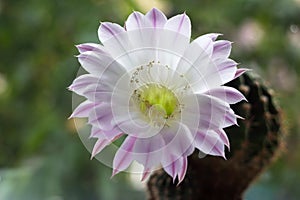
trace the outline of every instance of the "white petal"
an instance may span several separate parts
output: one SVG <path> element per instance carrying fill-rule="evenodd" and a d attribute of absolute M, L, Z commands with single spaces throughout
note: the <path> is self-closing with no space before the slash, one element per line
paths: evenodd
<path fill-rule="evenodd" d="M 179 63 L 177 69 L 178 72 L 184 74 L 185 78 L 190 81 L 189 82 L 192 88 L 196 92 L 202 92 L 212 88 L 217 87 L 226 83 L 230 81 L 234 78 L 236 71 L 236 67 L 237 63 L 232 60 L 227 58 L 230 52 L 231 47 L 231 43 L 227 41 L 226 42 L 222 41 L 213 42 L 213 39 L 215 39 L 216 35 L 203 35 L 193 41 L 187 49 L 185 53 Z"/>
<path fill-rule="evenodd" d="M 126 32 L 120 31 L 116 34 L 111 34 L 114 36 L 109 39 L 102 42 L 109 53 L 121 64 L 129 71 L 142 65 L 146 65 L 153 61 L 160 62 L 163 66 L 167 65 L 171 68 L 176 68 L 179 60 L 189 43 L 190 37 L 190 23 L 188 17 L 183 15 L 173 19 L 172 18 L 168 24 L 166 18 L 162 12 L 154 8 L 144 16 L 141 13 L 135 12 L 129 16 L 126 25 Z M 177 28 L 176 31 L 173 30 L 177 24 Z"/>
<path fill-rule="evenodd" d="M 186 80 L 188 80 L 190 84 L 194 84 L 200 80 L 205 78 L 205 76 L 207 69 L 213 65 L 211 58 L 210 59 L 212 52 L 213 48 L 213 44 L 212 39 L 206 36 L 201 36 L 192 42 L 187 48 L 179 62 L 176 69 L 177 72 L 185 76 Z M 206 84 L 205 83 L 198 86 L 203 90 L 204 90 L 208 89 Z"/>
<path fill-rule="evenodd" d="M 189 17 L 184 13 L 185 14 L 177 15 L 169 19 L 168 20 L 164 27 L 165 29 L 174 31 L 175 32 L 179 34 L 183 35 L 188 38 L 192 37 L 191 36 L 191 23 Z"/>
<path fill-rule="evenodd" d="M 160 28 L 164 27 L 164 26 L 167 21 L 167 19 L 165 15 L 159 10 L 155 8 L 154 8 L 151 10 L 147 13 L 146 13 L 145 17 L 150 21 L 151 25 L 151 27 L 156 28 Z"/>
<path fill-rule="evenodd" d="M 179 61 L 185 50 L 189 44 L 190 38 L 185 35 L 170 30 L 162 29 L 144 28 L 142 29 L 127 31 L 130 44 L 130 48 L 127 49 L 125 53 L 121 54 L 121 52 L 117 58 L 119 63 L 122 63 L 129 70 L 133 69 L 142 65 L 146 66 L 151 62 L 160 63 L 161 66 L 166 66 L 166 65 L 170 68 L 175 69 Z"/>
<path fill-rule="evenodd" d="M 152 61 L 159 61 L 164 62 L 159 58 L 158 53 L 159 44 L 161 40 L 162 36 L 163 28 L 167 20 L 165 15 L 159 10 L 154 8 L 145 15 L 138 12 L 132 13 L 128 18 L 126 24 L 126 28 L 127 32 L 118 34 L 113 38 L 104 42 L 104 46 L 108 48 L 108 50 L 115 59 L 129 70 L 133 69 L 142 65 L 146 65 Z"/>
<path fill-rule="evenodd" d="M 107 40 L 108 40 L 114 37 L 117 37 L 119 33 L 125 32 L 124 28 L 119 25 L 115 23 L 106 22 L 102 22 L 98 30 L 98 34 L 99 38 L 103 45 Z"/>
<path fill-rule="evenodd" d="M 119 53 L 117 58 L 119 63 L 120 63 L 128 69 L 128 71 L 136 68 L 142 65 L 146 65 L 155 60 L 157 52 L 157 51 L 156 47 L 159 40 L 157 34 L 155 34 L 155 30 L 151 28 L 142 28 L 144 29 L 139 29 L 128 31 L 127 30 L 128 40 L 130 44 L 130 48 L 128 47 L 125 52 L 121 53 Z"/>
<path fill-rule="evenodd" d="M 191 27 L 190 20 L 186 14 L 181 14 L 183 15 L 178 15 L 168 20 L 164 27 L 163 31 L 158 32 L 159 38 L 157 45 L 158 50 L 157 55 L 156 61 L 157 59 L 162 65 L 166 65 L 172 69 L 176 69 L 176 68 L 181 57 L 183 55 L 189 44 L 191 35 Z"/>
<path fill-rule="evenodd" d="M 201 71 L 203 72 L 202 76 L 199 80 L 199 81 L 195 83 L 194 82 L 192 86 L 195 92 L 202 92 L 207 91 L 204 89 L 210 89 L 218 87 L 234 79 L 235 74 L 237 69 L 236 67 L 237 63 L 231 59 L 227 59 L 219 63 L 218 62 L 214 64 L 212 62 L 205 70 Z"/>
<path fill-rule="evenodd" d="M 105 48 L 114 59 L 116 61 L 125 67 L 131 66 L 135 66 L 136 68 L 134 60 L 135 58 L 128 55 L 129 53 L 132 49 L 132 45 L 128 37 L 128 33 L 126 32 L 124 28 L 117 24 L 111 23 L 101 23 L 101 24 L 98 30 L 98 35 L 100 40 L 104 46 Z"/>
<path fill-rule="evenodd" d="M 213 51 L 213 43 L 211 39 L 211 38 L 206 35 L 203 35 L 199 37 L 194 40 L 191 44 L 192 45 L 196 45 L 198 48 L 198 54 L 200 54 L 204 51 L 209 57 L 212 55 Z"/>
<path fill-rule="evenodd" d="M 144 15 L 142 13 L 134 11 L 132 14 L 130 14 L 126 21 L 125 26 L 127 31 L 129 31 L 143 28 L 144 26 Z"/>

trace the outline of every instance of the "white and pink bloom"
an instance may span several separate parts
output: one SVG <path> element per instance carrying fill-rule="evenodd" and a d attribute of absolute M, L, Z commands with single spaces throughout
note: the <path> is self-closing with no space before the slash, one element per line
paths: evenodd
<path fill-rule="evenodd" d="M 189 17 L 184 13 L 168 19 L 162 12 L 154 8 L 144 15 L 138 12 L 133 12 L 128 18 L 124 27 L 114 23 L 102 22 L 97 33 L 102 44 L 88 43 L 78 45 L 79 54 L 78 59 L 81 65 L 88 73 L 77 77 L 68 89 L 86 98 L 74 111 L 71 117 L 88 117 L 88 123 L 92 126 L 91 137 L 98 138 L 91 153 L 93 157 L 118 138 L 125 135 L 125 139 L 117 151 L 113 161 L 113 175 L 124 170 L 135 160 L 144 166 L 142 180 L 149 176 L 152 170 L 160 166 L 175 180 L 177 176 L 179 183 L 183 180 L 187 169 L 187 157 L 197 149 L 203 154 L 225 157 L 225 146 L 229 147 L 229 140 L 223 129 L 236 124 L 238 117 L 229 106 L 245 99 L 243 95 L 235 89 L 223 85 L 242 74 L 246 69 L 237 69 L 237 63 L 229 58 L 231 47 L 231 42 L 224 40 L 217 40 L 218 34 L 213 33 L 200 36 L 191 42 L 191 23 Z"/>

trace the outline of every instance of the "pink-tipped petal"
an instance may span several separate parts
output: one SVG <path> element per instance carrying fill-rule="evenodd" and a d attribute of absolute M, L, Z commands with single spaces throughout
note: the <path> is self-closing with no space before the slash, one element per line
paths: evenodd
<path fill-rule="evenodd" d="M 179 122 L 175 122 L 172 128 L 161 133 L 165 143 L 165 151 L 172 152 L 173 155 L 177 157 L 174 158 L 177 159 L 184 155 L 185 156 L 187 156 L 191 154 L 194 149 L 192 147 L 194 137 L 192 134 L 190 129 L 184 124 Z"/>
<path fill-rule="evenodd" d="M 192 46 L 194 42 L 198 47 L 199 49 L 197 56 L 201 55 L 203 51 L 204 51 L 207 56 L 210 57 L 212 55 L 213 51 L 213 42 L 208 36 L 204 35 L 202 36 L 201 36 L 195 39 L 191 44 Z"/>
<path fill-rule="evenodd" d="M 213 96 L 218 98 L 230 104 L 234 104 L 243 100 L 247 100 L 246 99 L 243 94 L 234 88 L 226 86 L 220 86 L 222 87 L 215 88 L 210 90 L 206 92 L 205 93 L 205 94 Z"/>
<path fill-rule="evenodd" d="M 145 180 L 150 176 L 151 172 L 149 168 L 145 168 L 142 176 L 141 181 L 144 181 Z"/>
<path fill-rule="evenodd" d="M 136 43 L 130 41 L 129 36 L 129 32 L 127 32 L 124 28 L 119 25 L 118 24 L 105 22 L 106 23 L 101 23 L 101 24 L 98 30 L 98 36 L 103 45 L 111 57 L 114 58 L 114 62 L 116 62 L 125 67 L 137 67 L 136 63 L 135 62 L 136 58 L 131 55 L 133 44 L 135 44 Z M 136 36 L 135 32 L 138 32 L 136 31 L 129 31 Z"/>
<path fill-rule="evenodd" d="M 159 10 L 155 8 L 154 8 L 148 12 L 145 16 L 150 22 L 151 23 L 151 27 L 156 28 L 163 28 L 167 21 L 167 19 L 165 15 Z"/>
<path fill-rule="evenodd" d="M 232 80 L 233 80 L 237 70 L 237 63 L 234 61 L 230 59 L 222 60 L 224 59 L 219 59 L 215 61 L 216 67 L 217 68 L 213 68 L 209 71 L 207 73 L 205 76 L 207 81 L 215 77 L 217 77 L 219 81 L 214 83 L 213 81 L 211 84 L 211 85 L 218 86 L 222 85 Z"/>
<path fill-rule="evenodd" d="M 230 107 L 228 103 L 218 98 L 211 96 L 203 94 L 197 94 L 198 102 L 200 110 L 200 118 L 198 130 L 203 132 L 211 130 L 216 130 L 220 128 L 225 128 L 233 125 L 237 125 L 237 117 L 233 110 Z M 191 112 L 189 117 L 194 118 L 196 114 L 196 113 Z"/>
<path fill-rule="evenodd" d="M 238 62 L 237 64 L 234 60 L 230 59 L 226 59 L 222 60 L 223 59 L 217 59 L 215 62 L 217 66 L 217 67 L 220 71 L 231 68 L 235 68 L 235 71 L 237 71 L 236 66 L 237 68 Z M 234 77 L 233 75 L 232 79 Z"/>
<path fill-rule="evenodd" d="M 205 133 L 203 132 L 198 132 L 195 139 L 195 147 L 199 149 L 201 151 L 206 154 L 217 156 L 221 156 L 225 158 L 224 148 L 224 144 L 216 133 L 212 131 L 209 131 Z"/>
<path fill-rule="evenodd" d="M 144 173 L 142 180 L 144 180 L 150 174 L 150 170 L 159 165 L 160 161 L 162 158 L 162 152 L 165 144 L 163 139 L 161 135 L 157 134 L 157 135 L 153 136 L 150 138 L 138 138 L 135 143 L 133 151 L 136 153 L 135 157 L 136 161 L 143 165 L 144 167 Z"/>
<path fill-rule="evenodd" d="M 93 148 L 91 156 L 91 160 L 96 155 L 101 152 L 104 148 L 119 138 L 123 135 L 123 133 L 119 133 L 117 134 L 109 136 L 111 137 L 106 137 L 104 134 L 100 135 L 98 133 L 98 139 Z"/>
<path fill-rule="evenodd" d="M 173 177 L 173 183 L 175 182 L 175 178 L 179 176 L 180 173 L 183 168 L 183 162 L 182 157 L 178 157 L 180 158 L 176 158 L 176 161 L 175 159 L 174 163 L 175 177 Z"/>
<path fill-rule="evenodd" d="M 199 79 L 202 79 L 205 74 L 207 70 L 207 68 L 212 67 L 211 65 L 212 61 L 211 58 L 213 50 L 213 41 L 209 37 L 204 35 L 199 37 L 190 43 L 187 47 L 177 66 L 176 71 L 181 74 L 184 74 L 187 80 L 192 84 L 196 83 L 194 82 L 199 82 Z M 205 88 L 206 88 L 206 84 L 205 83 L 201 83 L 198 87 Z"/>
<path fill-rule="evenodd" d="M 164 166 L 163 167 L 168 174 L 173 177 L 173 183 L 175 182 L 176 178 L 177 177 L 178 177 L 178 181 L 177 185 L 179 185 L 183 180 L 185 176 L 187 168 L 187 158 L 186 156 L 182 156 L 178 158 L 171 154 L 169 154 L 168 157 L 169 157 L 169 161 L 173 161 L 172 163 L 167 166 L 162 165 Z"/>
<path fill-rule="evenodd" d="M 113 172 L 112 176 L 113 176 L 121 171 L 125 170 L 130 165 L 133 160 L 133 152 L 132 152 L 135 142 L 137 138 L 135 137 L 127 136 L 127 137 L 120 147 L 116 153 L 116 154 L 113 161 Z"/>
<path fill-rule="evenodd" d="M 90 138 L 96 138 L 101 139 L 99 138 L 110 140 L 114 140 L 118 138 L 119 137 L 124 134 L 118 127 L 116 127 L 113 129 L 108 131 L 104 130 L 101 129 L 95 126 L 92 126 L 91 135 L 90 133 Z"/>
<path fill-rule="evenodd" d="M 197 97 L 200 110 L 200 117 L 201 115 L 200 121 L 202 117 L 203 118 L 209 119 L 212 121 L 218 121 L 216 122 L 222 123 L 223 120 L 224 122 L 225 117 L 227 114 L 228 110 L 230 110 L 229 104 L 215 97 L 210 96 L 203 94 L 197 94 Z"/>
<path fill-rule="evenodd" d="M 86 89 L 87 90 L 83 92 L 82 96 L 84 96 L 89 100 L 96 102 L 109 102 L 111 99 L 112 92 L 110 91 L 104 91 L 98 90 L 93 87 L 89 87 Z"/>
<path fill-rule="evenodd" d="M 82 95 L 86 89 L 88 87 L 94 85 L 92 86 L 96 87 L 99 81 L 99 80 L 96 76 L 89 74 L 85 74 L 76 78 L 73 82 L 69 87 L 68 89 L 75 92 L 80 95 Z"/>
<path fill-rule="evenodd" d="M 181 162 L 182 164 L 180 169 L 179 170 L 178 177 L 178 181 L 177 186 L 183 181 L 186 174 L 187 168 L 187 156 L 186 158 L 185 156 L 181 158 L 182 161 Z"/>
<path fill-rule="evenodd" d="M 125 32 L 124 28 L 119 25 L 119 24 L 107 22 L 102 22 L 98 30 L 98 36 L 101 42 L 104 43 L 108 40 L 112 38 L 113 37 L 117 37 L 117 35 L 123 32 Z"/>
<path fill-rule="evenodd" d="M 228 127 L 234 125 L 238 125 L 237 120 L 237 116 L 232 109 L 231 109 L 227 111 L 226 114 L 225 120 L 223 122 L 222 128 Z"/>
<path fill-rule="evenodd" d="M 218 129 L 220 130 L 215 130 L 215 131 L 219 136 L 222 142 L 229 148 L 230 148 L 230 143 L 228 137 L 226 133 L 223 129 Z"/>
<path fill-rule="evenodd" d="M 215 41 L 213 47 L 213 58 L 214 60 L 219 59 L 225 59 L 229 57 L 231 50 L 232 45 L 230 44 L 233 44 L 229 41 L 225 40 L 217 40 L 219 41 Z"/>
<path fill-rule="evenodd" d="M 235 114 L 236 118 L 239 119 L 245 120 L 245 118 Z"/>
<path fill-rule="evenodd" d="M 98 139 L 93 148 L 91 156 L 91 158 L 92 160 L 95 156 L 96 155 L 102 151 L 105 147 L 111 143 L 112 142 L 106 139 Z"/>
<path fill-rule="evenodd" d="M 191 23 L 189 17 L 184 13 L 185 14 L 177 15 L 169 19 L 165 25 L 164 28 L 168 30 L 171 30 L 179 34 L 181 34 L 188 38 L 192 37 L 191 36 Z"/>
<path fill-rule="evenodd" d="M 215 41 L 218 37 L 222 35 L 223 34 L 217 33 L 209 33 L 204 35 L 210 38 L 211 38 L 212 41 Z"/>
<path fill-rule="evenodd" d="M 251 70 L 244 68 L 241 68 L 237 69 L 237 70 L 235 74 L 234 79 L 240 76 L 246 72 L 248 71 L 252 71 Z"/>
<path fill-rule="evenodd" d="M 89 137 L 92 138 L 99 138 L 103 135 L 103 131 L 99 128 L 95 126 L 92 126 L 91 131 L 91 133 Z"/>
<path fill-rule="evenodd" d="M 142 13 L 138 12 L 137 13 L 136 11 L 129 15 L 129 16 L 126 21 L 125 26 L 126 26 L 126 30 L 129 31 L 143 28 L 144 26 L 144 15 Z"/>
<path fill-rule="evenodd" d="M 190 69 L 186 75 L 186 78 L 191 81 L 191 86 L 194 90 L 196 92 L 204 92 L 210 89 L 218 87 L 232 80 L 233 80 L 235 74 L 237 69 L 236 64 L 237 66 L 237 63 L 230 59 L 218 59 L 214 61 L 208 57 L 207 56 L 205 57 L 201 57 L 200 61 L 193 62 L 193 66 Z M 193 69 L 196 68 L 196 70 L 190 70 Z"/>
<path fill-rule="evenodd" d="M 88 123 L 94 126 L 98 127 L 103 130 L 108 131 L 112 130 L 115 127 L 113 123 L 112 124 L 113 117 L 112 110 L 111 112 L 111 107 L 110 103 L 102 103 L 94 109 L 93 112 L 90 112 L 89 119 Z"/>
<path fill-rule="evenodd" d="M 209 154 L 212 155 L 216 156 L 220 156 L 224 158 L 225 159 L 226 159 L 224 145 L 219 139 L 217 143 L 213 148 L 212 148 Z"/>
<path fill-rule="evenodd" d="M 113 62 L 113 58 L 108 55 L 110 54 L 104 53 L 100 53 L 92 51 L 87 51 L 77 56 L 78 60 L 83 68 L 89 73 L 99 77 L 103 74 L 103 72 L 107 71 L 111 72 L 112 75 L 122 73 L 122 71 L 124 71 L 122 67 L 118 65 L 114 60 Z"/>
<path fill-rule="evenodd" d="M 87 100 L 83 102 L 79 105 L 77 107 L 73 112 L 69 118 L 73 118 L 76 117 L 80 118 L 84 117 L 88 117 L 90 112 L 97 106 L 100 104 L 98 104 Z"/>
<path fill-rule="evenodd" d="M 177 169 L 176 162 L 176 156 L 172 155 L 170 152 L 166 152 L 164 156 L 164 159 L 162 161 L 162 166 L 167 173 L 173 178 L 173 182 L 174 184 L 177 174 L 176 167 Z"/>
<path fill-rule="evenodd" d="M 95 51 L 101 53 L 105 53 L 104 47 L 102 45 L 93 43 L 86 43 L 82 44 L 76 45 L 76 47 L 80 53 L 82 53 L 90 51 Z"/>
<path fill-rule="evenodd" d="M 194 151 L 194 145 L 193 147 L 194 138 L 191 133 L 188 127 L 187 128 L 184 124 L 178 123 L 178 128 L 176 128 L 178 132 L 171 130 L 167 132 L 163 132 L 162 135 L 164 137 L 166 145 L 165 146 L 163 156 L 161 163 L 163 167 L 168 174 L 173 177 L 173 183 L 178 175 L 179 182 L 181 182 L 182 181 L 185 175 L 187 166 L 185 158 L 189 155 Z"/>

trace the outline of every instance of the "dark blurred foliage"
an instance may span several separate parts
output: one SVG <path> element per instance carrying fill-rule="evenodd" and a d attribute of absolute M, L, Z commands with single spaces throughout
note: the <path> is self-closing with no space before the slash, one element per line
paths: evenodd
<path fill-rule="evenodd" d="M 86 1 L 72 0 L 0 0 L 0 168 L 0 199 L 121 199 L 144 199 L 144 193 L 136 191 L 129 182 L 127 174 L 122 174 L 110 180 L 112 170 L 95 160 L 89 161 L 90 155 L 81 142 L 77 134 L 73 120 L 67 119 L 72 109 L 72 94 L 66 89 L 76 76 L 79 65 L 74 57 L 77 53 L 75 44 L 87 42 L 98 42 L 97 31 L 100 21 L 111 21 L 123 24 L 125 19 L 132 10 L 146 11 L 146 1 L 124 0 L 90 0 Z M 151 5 L 161 7 L 170 16 L 185 11 L 191 17 L 193 28 L 193 37 L 210 32 L 219 32 L 225 34 L 221 37 L 234 41 L 232 58 L 241 63 L 241 66 L 251 68 L 260 75 L 273 87 L 280 104 L 285 112 L 286 122 L 290 134 L 287 138 L 287 147 L 282 157 L 252 186 L 247 194 L 247 199 L 298 199 L 300 195 L 298 188 L 300 161 L 299 131 L 300 127 L 300 91 L 299 87 L 300 61 L 300 0 L 218 0 L 214 1 L 204 0 L 166 0 L 161 3 L 155 1 Z"/>

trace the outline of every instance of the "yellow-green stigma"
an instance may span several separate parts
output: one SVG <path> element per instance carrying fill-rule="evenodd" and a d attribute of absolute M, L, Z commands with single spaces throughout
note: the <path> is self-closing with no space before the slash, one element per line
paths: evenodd
<path fill-rule="evenodd" d="M 151 108 L 155 107 L 164 111 L 165 115 L 164 118 L 166 119 L 170 117 L 174 112 L 178 106 L 178 101 L 175 95 L 171 90 L 164 86 L 157 84 L 151 83 L 153 84 L 148 84 L 141 87 L 137 90 L 136 89 L 137 101 L 141 112 L 147 115 L 150 109 Z"/>

